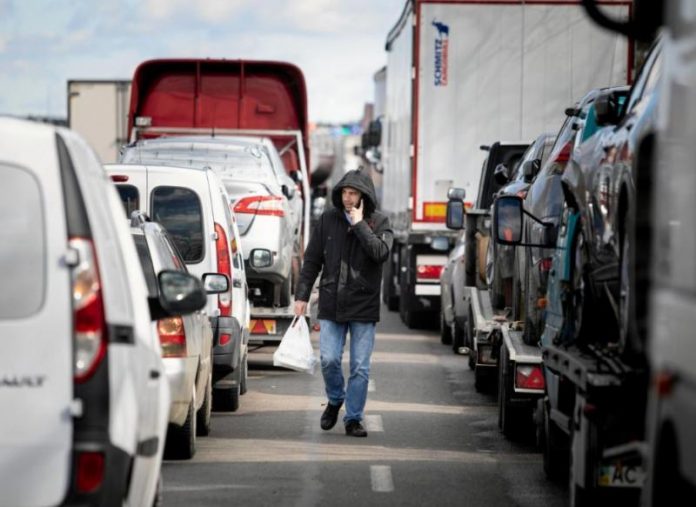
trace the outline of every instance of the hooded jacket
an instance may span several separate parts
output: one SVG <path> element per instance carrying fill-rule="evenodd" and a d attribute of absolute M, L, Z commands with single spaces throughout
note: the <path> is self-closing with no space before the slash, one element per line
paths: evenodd
<path fill-rule="evenodd" d="M 321 271 L 318 318 L 341 322 L 357 321 L 368 322 L 378 322 L 380 314 L 380 293 L 382 273 L 382 265 L 388 258 L 393 241 L 393 234 L 388 218 L 377 210 L 376 194 L 371 178 L 358 170 L 347 172 L 332 191 L 333 207 L 322 214 L 314 228 L 305 254 L 295 298 L 300 301 L 308 301 L 313 284 Z M 352 226 L 346 216 L 342 201 L 342 190 L 345 186 L 359 190 L 362 194 L 363 220 Z"/>

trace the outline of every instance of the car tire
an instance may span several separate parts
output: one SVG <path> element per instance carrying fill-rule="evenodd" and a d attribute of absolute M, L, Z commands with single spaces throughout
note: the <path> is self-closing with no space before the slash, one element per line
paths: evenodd
<path fill-rule="evenodd" d="M 167 433 L 167 440 L 165 448 L 165 459 L 187 460 L 190 459 L 195 455 L 196 447 L 196 425 L 195 398 L 192 398 L 189 404 L 188 413 L 184 425 L 180 427 L 170 424 Z"/>
<path fill-rule="evenodd" d="M 206 436 L 210 435 L 212 411 L 212 372 L 211 372 L 206 383 L 204 399 L 203 403 L 196 413 L 197 421 L 197 425 L 196 427 L 198 436 Z"/>
<path fill-rule="evenodd" d="M 512 386 L 512 377 L 505 374 L 505 366 L 508 360 L 505 347 L 501 347 L 498 368 L 498 396 L 499 418 L 499 427 L 506 438 L 511 440 L 520 434 L 520 427 L 523 421 L 521 411 L 510 406 L 510 393 Z"/>
<path fill-rule="evenodd" d="M 223 389 L 213 389 L 213 408 L 215 411 L 226 412 L 234 412 L 239 409 L 240 401 L 240 386 L 239 384 L 231 388 Z"/>
<path fill-rule="evenodd" d="M 241 377 L 240 382 L 240 395 L 246 394 L 248 389 L 248 355 L 245 354 L 244 358 L 241 365 L 242 369 Z"/>
<path fill-rule="evenodd" d="M 447 323 L 444 316 L 444 312 L 442 308 L 439 314 L 440 318 L 440 340 L 442 344 L 447 345 L 452 343 L 452 327 L 449 325 Z"/>

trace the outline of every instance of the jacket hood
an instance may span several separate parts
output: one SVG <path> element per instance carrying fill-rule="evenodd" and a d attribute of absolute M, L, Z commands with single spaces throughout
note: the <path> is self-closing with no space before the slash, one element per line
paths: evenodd
<path fill-rule="evenodd" d="M 342 188 L 349 187 L 357 189 L 362 193 L 364 210 L 364 216 L 369 217 L 377 208 L 377 204 L 376 193 L 372 179 L 366 174 L 360 170 L 351 170 L 346 173 L 334 188 L 332 192 L 332 202 L 335 208 L 339 210 L 343 210 L 342 197 Z"/>

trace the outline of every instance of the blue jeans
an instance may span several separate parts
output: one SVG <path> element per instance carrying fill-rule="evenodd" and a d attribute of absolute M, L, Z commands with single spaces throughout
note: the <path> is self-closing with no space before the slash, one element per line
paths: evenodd
<path fill-rule="evenodd" d="M 376 322 L 357 322 L 339 323 L 329 320 L 320 320 L 320 344 L 321 366 L 328 401 L 333 405 L 339 405 L 345 401 L 345 412 L 344 423 L 350 421 L 362 421 L 367 397 L 371 354 L 374 346 Z M 341 364 L 344 347 L 348 330 L 350 330 L 350 374 L 346 389 Z"/>

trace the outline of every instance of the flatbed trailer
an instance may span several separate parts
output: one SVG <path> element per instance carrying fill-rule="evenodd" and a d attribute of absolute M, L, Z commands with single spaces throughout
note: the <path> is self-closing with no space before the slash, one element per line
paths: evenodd
<path fill-rule="evenodd" d="M 637 503 L 644 480 L 644 469 L 643 465 L 646 397 L 648 376 L 646 367 L 626 364 L 613 349 L 591 346 L 582 349 L 575 346 L 548 346 L 543 348 L 543 359 L 546 370 L 547 396 L 545 413 L 546 439 L 552 438 L 551 461 L 544 464 L 547 468 L 569 464 L 571 505 L 588 505 L 593 502 L 615 501 L 623 504 Z M 567 447 L 567 455 L 560 452 Z"/>

